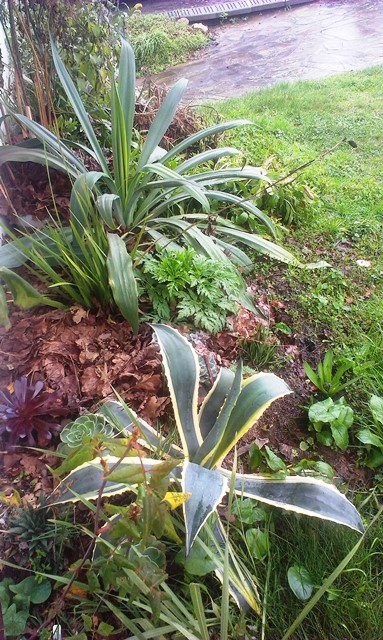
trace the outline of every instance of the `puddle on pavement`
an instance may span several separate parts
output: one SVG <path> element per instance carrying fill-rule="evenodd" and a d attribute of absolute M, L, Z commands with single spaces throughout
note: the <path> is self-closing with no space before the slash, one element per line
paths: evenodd
<path fill-rule="evenodd" d="M 317 78 L 376 65 L 383 64 L 383 0 L 325 0 L 285 10 L 274 11 L 212 27 L 215 40 L 197 59 L 164 72 L 155 80 L 171 86 L 180 77 L 189 78 L 189 83 L 186 98 L 192 101 L 197 101 L 235 97 L 262 86 L 270 86 L 278 82 Z"/>

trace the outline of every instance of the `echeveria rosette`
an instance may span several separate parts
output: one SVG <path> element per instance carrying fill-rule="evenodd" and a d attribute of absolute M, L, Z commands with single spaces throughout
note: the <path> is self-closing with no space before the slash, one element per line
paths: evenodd
<path fill-rule="evenodd" d="M 0 437 L 6 435 L 8 444 L 13 445 L 26 439 L 27 443 L 32 446 L 36 445 L 45 446 L 61 428 L 60 424 L 51 419 L 66 414 L 67 410 L 58 404 L 58 392 L 49 392 L 45 390 L 43 381 L 31 382 L 25 376 L 15 381 L 13 392 L 6 389 L 0 390 Z"/>
<path fill-rule="evenodd" d="M 108 438 L 113 436 L 114 431 L 113 426 L 108 423 L 103 416 L 95 414 L 88 414 L 80 417 L 66 425 L 60 434 L 61 441 L 71 448 L 76 448 L 82 445 L 84 438 L 91 438 L 98 435 Z"/>

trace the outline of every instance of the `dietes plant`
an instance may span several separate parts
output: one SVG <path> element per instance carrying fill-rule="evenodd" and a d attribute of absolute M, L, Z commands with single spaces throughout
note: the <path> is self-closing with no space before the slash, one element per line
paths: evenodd
<path fill-rule="evenodd" d="M 159 345 L 174 411 L 178 432 L 182 448 L 173 446 L 169 452 L 173 459 L 171 475 L 174 481 L 175 490 L 180 490 L 186 533 L 186 553 L 188 554 L 199 533 L 208 520 L 220 545 L 224 532 L 217 510 L 234 478 L 234 493 L 287 510 L 336 522 L 362 532 L 363 528 L 360 516 L 354 506 L 333 486 L 317 479 L 301 477 L 272 478 L 233 472 L 221 466 L 224 459 L 273 401 L 291 392 L 285 382 L 273 374 L 260 373 L 243 380 L 241 364 L 235 374 L 227 369 L 222 369 L 199 411 L 197 402 L 200 370 L 197 355 L 191 345 L 175 329 L 162 325 L 153 325 Z M 105 463 L 98 458 L 72 471 L 60 484 L 50 498 L 53 504 L 78 499 L 78 493 L 89 499 L 95 498 L 104 478 Z M 126 434 L 130 434 L 135 426 L 139 427 L 143 440 L 153 452 L 163 450 L 161 439 L 156 432 L 118 402 L 106 402 L 101 412 L 120 425 L 124 425 Z M 138 464 L 137 458 L 124 458 L 116 473 L 108 477 L 105 487 L 105 495 L 131 490 L 134 483 L 129 481 L 130 467 Z M 241 606 L 257 609 L 257 603 L 247 581 L 231 583 L 231 592 Z M 142 463 L 148 476 L 158 463 L 156 459 L 143 458 Z"/>

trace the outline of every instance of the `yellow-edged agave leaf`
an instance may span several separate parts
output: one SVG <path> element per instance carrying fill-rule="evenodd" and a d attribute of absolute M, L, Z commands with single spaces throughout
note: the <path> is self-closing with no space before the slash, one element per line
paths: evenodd
<path fill-rule="evenodd" d="M 225 430 L 219 443 L 209 463 L 211 467 L 219 464 L 226 455 L 235 445 L 238 441 L 253 425 L 270 405 L 274 401 L 292 392 L 288 386 L 281 378 L 269 373 L 259 373 L 245 380 L 242 386 L 241 392 L 232 411 Z"/>
<path fill-rule="evenodd" d="M 183 493 L 191 493 L 190 497 L 183 505 L 184 516 L 186 532 L 186 555 L 188 555 L 198 533 L 203 525 L 222 500 L 227 490 L 228 480 L 218 471 L 211 470 L 185 460 L 182 472 L 182 489 Z"/>
<path fill-rule="evenodd" d="M 232 412 L 241 392 L 242 380 L 242 370 L 243 372 L 242 362 L 240 362 L 235 375 L 232 385 L 222 408 L 217 419 L 213 425 L 193 460 L 197 463 L 210 468 L 214 465 L 214 454 L 219 447 L 220 443 L 226 432 L 227 426 Z"/>
<path fill-rule="evenodd" d="M 114 401 L 106 401 L 97 412 L 105 416 L 115 427 L 119 432 L 131 435 L 135 425 L 142 434 L 142 438 L 138 439 L 139 443 L 157 452 L 165 450 L 171 457 L 183 458 L 183 452 L 178 446 L 174 445 L 167 446 L 164 438 L 160 436 L 158 432 L 141 418 L 130 408 L 126 409 L 120 402 Z"/>
<path fill-rule="evenodd" d="M 229 369 L 221 368 L 214 384 L 205 398 L 201 406 L 198 416 L 201 434 L 204 440 L 208 434 L 209 434 L 219 415 L 228 394 L 233 384 L 235 374 Z"/>
<path fill-rule="evenodd" d="M 191 496 L 191 492 L 167 492 L 163 498 L 162 502 L 167 502 L 170 506 L 171 510 L 174 510 L 185 503 Z"/>
<path fill-rule="evenodd" d="M 235 481 L 235 490 L 238 495 L 252 498 L 279 508 L 338 523 L 347 526 L 360 532 L 364 531 L 362 520 L 357 510 L 347 498 L 334 486 L 319 479 L 305 477 L 293 476 L 275 480 L 257 475 L 237 474 Z M 227 479 L 232 473 L 223 469 L 219 470 Z"/>
<path fill-rule="evenodd" d="M 187 340 L 178 332 L 174 329 L 165 325 L 153 324 L 153 328 L 158 340 L 163 361 L 164 369 L 171 397 L 172 404 L 185 458 L 192 459 L 202 443 L 202 438 L 199 427 L 197 410 L 199 377 L 200 369 L 196 353 Z"/>
<path fill-rule="evenodd" d="M 59 484 L 48 499 L 50 505 L 77 501 L 81 498 L 87 500 L 97 499 L 105 477 L 105 472 L 99 457 L 76 468 Z M 120 462 L 117 468 L 111 475 L 114 481 L 108 479 L 102 492 L 103 497 L 117 495 L 130 490 L 150 476 L 151 470 L 161 464 L 161 461 L 148 458 L 130 457 Z M 110 470 L 118 462 L 119 458 L 112 456 L 107 456 L 103 458 Z"/>

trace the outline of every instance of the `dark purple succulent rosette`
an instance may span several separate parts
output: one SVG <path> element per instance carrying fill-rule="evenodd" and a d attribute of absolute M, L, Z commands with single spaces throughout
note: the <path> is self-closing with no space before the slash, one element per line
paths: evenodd
<path fill-rule="evenodd" d="M 0 390 L 0 437 L 5 437 L 8 444 L 13 445 L 25 441 L 32 446 L 36 445 L 45 446 L 60 430 L 62 425 L 51 419 L 65 414 L 68 410 L 58 404 L 59 395 L 57 391 L 51 393 L 45 390 L 45 386 L 42 381 L 30 382 L 27 377 L 23 377 L 15 381 L 13 393 L 7 389 Z"/>

